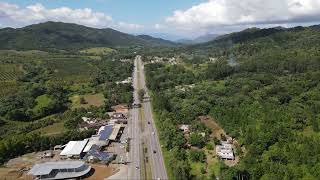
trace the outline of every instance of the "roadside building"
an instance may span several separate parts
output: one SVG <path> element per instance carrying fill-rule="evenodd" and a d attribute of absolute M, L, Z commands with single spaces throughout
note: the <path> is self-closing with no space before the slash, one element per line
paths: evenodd
<path fill-rule="evenodd" d="M 64 158 L 74 158 L 79 159 L 83 157 L 85 153 L 83 151 L 87 144 L 89 140 L 87 139 L 86 139 L 82 141 L 69 141 L 65 148 L 63 150 L 60 154 L 61 157 Z"/>
<path fill-rule="evenodd" d="M 33 176 L 36 179 L 52 180 L 55 179 L 67 179 L 80 178 L 84 176 L 90 172 L 91 168 L 91 166 L 90 166 L 85 163 L 81 161 L 58 161 L 54 162 L 48 162 L 37 164 L 35 164 L 32 168 L 28 173 L 28 174 Z"/>
<path fill-rule="evenodd" d="M 122 133 L 124 128 L 121 124 L 116 124 L 116 126 L 115 124 L 112 132 L 109 138 L 109 140 L 114 141 L 118 140 Z"/>
<path fill-rule="evenodd" d="M 115 125 L 107 125 L 105 126 L 101 126 L 98 131 L 97 135 L 99 138 L 99 140 L 105 140 L 105 141 L 109 140 L 109 138 L 113 131 L 113 126 Z"/>
<path fill-rule="evenodd" d="M 100 137 L 96 135 L 94 135 L 88 139 L 89 141 L 83 151 L 85 153 L 89 152 L 90 150 L 93 146 L 97 146 L 101 148 L 102 147 L 107 146 L 109 141 L 103 140 L 98 139 L 100 138 Z"/>
<path fill-rule="evenodd" d="M 101 147 L 100 147 L 97 145 L 93 145 L 85 156 L 84 159 L 89 162 L 93 163 L 94 162 L 98 162 L 98 161 L 103 163 L 107 163 L 112 161 L 113 160 L 114 160 L 115 155 L 111 153 L 101 151 Z"/>

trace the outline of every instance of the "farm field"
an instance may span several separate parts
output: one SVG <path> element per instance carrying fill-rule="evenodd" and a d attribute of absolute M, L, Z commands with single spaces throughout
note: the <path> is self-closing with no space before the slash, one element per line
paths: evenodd
<path fill-rule="evenodd" d="M 1 64 L 0 69 L 0 81 L 10 81 L 15 80 L 20 76 L 23 74 L 23 69 L 21 65 L 17 64 Z"/>
<path fill-rule="evenodd" d="M 80 53 L 92 55 L 107 55 L 111 53 L 116 52 L 116 50 L 106 47 L 94 47 L 96 48 L 92 48 L 81 50 Z"/>
<path fill-rule="evenodd" d="M 32 132 L 34 133 L 38 133 L 38 132 L 43 135 L 47 136 L 59 134 L 61 134 L 67 129 L 63 126 L 65 125 L 61 122 L 57 122 L 59 123 L 55 123 L 51 125 L 38 129 Z"/>

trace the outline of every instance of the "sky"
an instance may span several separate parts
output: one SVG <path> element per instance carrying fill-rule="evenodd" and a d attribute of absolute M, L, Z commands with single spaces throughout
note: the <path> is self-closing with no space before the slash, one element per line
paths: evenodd
<path fill-rule="evenodd" d="M 128 33 L 135 34 L 147 34 L 174 39 L 185 38 L 190 39 L 205 34 L 223 34 L 241 30 L 252 27 L 257 27 L 264 28 L 278 26 L 289 27 L 301 25 L 306 26 L 314 24 L 320 24 L 320 0 L 10 0 L 0 1 L 0 27 L 13 27 L 18 28 L 32 24 L 50 21 L 56 21 L 81 24 L 92 27 L 101 28 L 111 28 Z"/>

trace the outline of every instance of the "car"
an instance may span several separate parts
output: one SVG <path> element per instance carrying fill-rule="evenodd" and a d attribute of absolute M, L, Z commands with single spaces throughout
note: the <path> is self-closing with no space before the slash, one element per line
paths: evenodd
<path fill-rule="evenodd" d="M 155 132 L 152 132 L 152 135 L 155 135 Z"/>
<path fill-rule="evenodd" d="M 141 108 L 142 105 L 137 103 L 135 103 L 131 106 L 133 106 L 133 108 Z"/>
<path fill-rule="evenodd" d="M 156 150 L 153 150 L 154 155 L 156 152 Z"/>
<path fill-rule="evenodd" d="M 149 120 L 148 123 L 149 124 L 151 124 Z"/>
<path fill-rule="evenodd" d="M 137 165 L 136 167 L 137 171 L 139 168 Z"/>

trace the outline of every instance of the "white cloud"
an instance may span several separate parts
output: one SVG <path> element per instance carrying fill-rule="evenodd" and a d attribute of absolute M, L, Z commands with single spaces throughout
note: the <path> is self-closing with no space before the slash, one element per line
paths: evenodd
<path fill-rule="evenodd" d="M 100 12 L 96 12 L 89 8 L 79 9 L 72 9 L 68 7 L 61 7 L 57 8 L 49 9 L 38 3 L 24 7 L 20 7 L 14 4 L 0 2 L 0 19 L 3 25 L 14 27 L 19 27 L 36 23 L 48 21 L 57 21 L 71 23 L 75 23 L 98 28 L 104 28 L 109 27 L 117 29 L 124 31 L 135 31 L 139 29 L 143 28 L 143 26 L 137 24 L 122 22 L 118 22 L 114 21 L 112 17 Z"/>
<path fill-rule="evenodd" d="M 193 32 L 196 31 L 207 31 L 211 29 L 217 29 L 221 31 L 229 29 L 234 29 L 250 25 L 266 26 L 274 24 L 307 23 L 320 21 L 320 0 L 208 0 L 208 1 L 192 7 L 186 10 L 176 10 L 172 16 L 166 18 L 166 23 L 177 29 Z"/>

